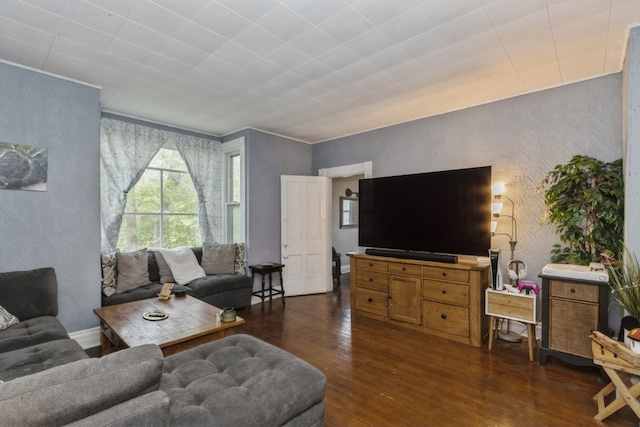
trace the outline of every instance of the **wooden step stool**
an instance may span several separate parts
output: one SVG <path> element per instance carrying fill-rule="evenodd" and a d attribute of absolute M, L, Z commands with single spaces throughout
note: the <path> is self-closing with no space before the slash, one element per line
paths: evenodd
<path fill-rule="evenodd" d="M 630 380 L 632 376 L 640 376 L 640 356 L 627 348 L 622 342 L 616 341 L 599 332 L 595 331 L 591 336 L 593 357 L 594 363 L 602 367 L 612 381 L 593 397 L 598 406 L 598 413 L 594 418 L 600 422 L 626 405 L 632 409 L 640 420 L 640 404 L 637 399 L 640 394 L 640 381 L 633 385 Z M 605 398 L 617 389 L 619 396 L 609 404 L 605 404 Z"/>

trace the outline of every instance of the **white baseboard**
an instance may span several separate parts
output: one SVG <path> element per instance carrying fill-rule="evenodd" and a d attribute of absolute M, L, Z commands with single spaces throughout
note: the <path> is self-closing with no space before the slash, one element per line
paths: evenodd
<path fill-rule="evenodd" d="M 72 339 L 76 340 L 81 347 L 86 350 L 90 348 L 99 347 L 100 345 L 100 327 L 96 327 L 87 329 L 70 333 L 69 335 Z"/>

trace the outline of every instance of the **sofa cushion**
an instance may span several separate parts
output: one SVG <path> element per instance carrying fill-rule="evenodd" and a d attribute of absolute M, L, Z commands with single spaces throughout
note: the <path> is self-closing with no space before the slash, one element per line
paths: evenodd
<path fill-rule="evenodd" d="M 237 249 L 237 245 L 234 243 L 230 244 L 208 243 L 204 243 L 201 265 L 206 274 L 235 274 L 235 262 Z"/>
<path fill-rule="evenodd" d="M 98 427 L 102 426 L 117 427 L 160 427 L 169 426 L 170 416 L 169 410 L 170 406 L 170 401 L 166 393 L 159 391 L 154 391 L 116 405 L 105 410 L 67 425 L 66 427 Z"/>
<path fill-rule="evenodd" d="M 158 249 L 162 256 L 169 266 L 172 274 L 176 283 L 183 285 L 188 283 L 198 278 L 204 277 L 205 273 L 201 266 L 200 266 L 194 253 L 189 247 L 179 247 L 172 249 Z"/>
<path fill-rule="evenodd" d="M 0 410 L 3 424 L 27 426 L 37 425 L 58 426 L 76 421 L 151 391 L 158 389 L 163 363 L 162 353 L 158 347 L 153 345 L 145 345 L 116 352 L 100 358 L 91 358 L 70 363 L 0 384 Z"/>
<path fill-rule="evenodd" d="M 230 274 L 232 275 L 210 275 L 194 280 L 186 286 L 191 289 L 193 297 L 202 298 L 213 294 L 219 294 L 230 291 L 234 291 L 239 289 L 251 287 L 251 277 L 243 275 Z"/>
<path fill-rule="evenodd" d="M 5 381 L 11 380 L 15 378 L 26 376 L 72 362 L 88 358 L 88 356 L 76 341 L 69 338 L 35 344 L 31 346 L 11 351 L 0 353 L 0 380 Z"/>
<path fill-rule="evenodd" d="M 4 330 L 18 323 L 19 323 L 19 319 L 1 306 L 0 307 L 0 331 Z"/>
<path fill-rule="evenodd" d="M 138 251 L 123 253 L 120 252 L 116 253 L 117 267 L 117 292 L 121 293 L 150 283 L 148 269 L 148 259 L 146 248 Z"/>
<path fill-rule="evenodd" d="M 11 351 L 50 341 L 69 338 L 69 336 L 64 328 L 57 318 L 50 316 L 44 316 L 23 321 L 17 324 L 12 327 L 0 332 L 0 353 Z"/>
<path fill-rule="evenodd" d="M 159 280 L 161 284 L 168 283 L 175 283 L 175 280 L 173 276 L 170 268 L 162 254 L 162 253 L 156 250 L 155 253 L 156 262 L 157 262 L 159 270 Z"/>
<path fill-rule="evenodd" d="M 285 351 L 248 335 L 238 334 L 191 349 L 165 358 L 160 389 L 168 394 L 172 402 L 171 411 L 171 426 L 216 425 L 226 426 L 273 425 L 282 425 L 309 409 L 317 406 L 322 407 L 326 382 L 325 376 L 313 366 Z M 323 410 L 317 410 L 317 414 L 322 420 Z"/>
<path fill-rule="evenodd" d="M 0 304 L 8 311 L 22 321 L 42 316 L 56 316 L 58 312 L 57 295 L 57 284 L 55 272 L 53 268 L 48 267 L 25 271 L 19 271 L 0 273 Z"/>

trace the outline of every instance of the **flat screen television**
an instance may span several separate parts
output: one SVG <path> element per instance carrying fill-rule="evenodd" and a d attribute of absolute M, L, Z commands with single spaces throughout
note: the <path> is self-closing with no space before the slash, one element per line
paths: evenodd
<path fill-rule="evenodd" d="M 359 180 L 359 247 L 441 254 L 487 256 L 491 243 L 491 166 L 365 179 Z"/>

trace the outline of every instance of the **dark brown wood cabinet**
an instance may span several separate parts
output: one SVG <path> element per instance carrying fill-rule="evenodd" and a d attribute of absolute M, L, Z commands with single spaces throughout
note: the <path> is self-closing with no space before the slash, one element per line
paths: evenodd
<path fill-rule="evenodd" d="M 489 274 L 489 266 L 472 263 L 462 263 L 452 264 L 357 254 L 351 254 L 351 271 L 352 313 L 439 336 L 481 348 L 488 333 L 488 322 L 483 314 L 484 302 L 484 289 L 488 286 Z"/>
<path fill-rule="evenodd" d="M 592 331 L 597 330 L 608 335 L 608 305 L 609 287 L 607 283 L 578 280 L 540 275 L 542 282 L 541 296 L 542 314 L 542 341 L 539 356 L 540 365 L 546 364 L 548 356 L 552 356 L 571 364 L 579 366 L 593 366 L 593 358 L 590 337 Z"/>

